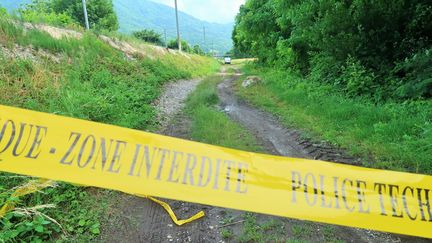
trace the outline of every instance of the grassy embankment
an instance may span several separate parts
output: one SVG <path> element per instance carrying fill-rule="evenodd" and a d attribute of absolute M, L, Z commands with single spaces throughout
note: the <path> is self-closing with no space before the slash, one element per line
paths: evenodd
<path fill-rule="evenodd" d="M 304 129 L 310 137 L 320 140 L 324 140 L 347 149 L 352 154 L 363 158 L 366 166 L 419 173 L 432 174 L 432 104 L 431 100 L 417 101 L 407 101 L 402 103 L 390 102 L 375 104 L 366 98 L 349 98 L 339 93 L 330 85 L 324 85 L 313 82 L 286 71 L 279 71 L 274 69 L 258 67 L 249 63 L 244 69 L 246 75 L 260 75 L 264 80 L 259 84 L 245 89 L 239 88 L 240 96 L 261 108 L 277 115 L 288 126 Z"/>
<path fill-rule="evenodd" d="M 217 70 L 218 64 L 211 59 L 193 55 L 186 56 L 173 53 L 162 53 L 154 52 L 153 59 L 139 54 L 134 56 L 134 60 L 128 60 L 123 53 L 100 41 L 94 33 L 85 33 L 81 39 L 54 39 L 49 34 L 36 30 L 25 31 L 22 27 L 12 24 L 5 15 L 0 17 L 0 44 L 9 50 L 16 49 L 15 45 L 33 48 L 34 60 L 10 56 L 0 50 L 0 104 L 24 108 L 117 125 L 130 128 L 150 130 L 156 127 L 155 111 L 151 104 L 159 95 L 162 85 L 168 81 L 206 75 Z M 53 241 L 89 241 L 100 233 L 100 220 L 106 216 L 107 203 L 113 192 L 101 190 L 86 189 L 62 183 L 56 187 L 47 189 L 42 193 L 37 193 L 18 199 L 10 197 L 13 188 L 26 182 L 30 178 L 1 173 L 0 178 L 0 206 L 8 200 L 15 200 L 18 207 L 27 209 L 38 205 L 55 204 L 55 208 L 38 209 L 43 213 L 58 221 L 60 227 L 42 214 L 36 213 L 21 215 L 12 211 L 0 220 L 0 241 L 26 241 L 30 242 Z M 35 50 L 42 50 L 50 56 L 38 54 Z"/>

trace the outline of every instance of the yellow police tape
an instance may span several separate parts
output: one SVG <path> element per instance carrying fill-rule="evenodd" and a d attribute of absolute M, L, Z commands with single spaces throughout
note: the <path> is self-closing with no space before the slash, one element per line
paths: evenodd
<path fill-rule="evenodd" d="M 397 172 L 365 168 L 326 162 L 273 156 L 235 150 L 102 124 L 3 106 L 0 106 L 0 171 L 9 172 L 117 190 L 137 195 L 148 195 L 287 217 L 410 235 L 432 238 L 432 176 Z"/>
<path fill-rule="evenodd" d="M 187 219 L 183 220 L 179 220 L 176 216 L 171 208 L 167 203 L 150 196 L 146 196 L 138 195 L 136 196 L 147 198 L 152 201 L 162 206 L 168 213 L 173 221 L 176 225 L 181 226 L 185 224 L 189 223 L 193 221 L 201 218 L 205 216 L 205 213 L 202 211 L 199 212 L 193 216 Z"/>

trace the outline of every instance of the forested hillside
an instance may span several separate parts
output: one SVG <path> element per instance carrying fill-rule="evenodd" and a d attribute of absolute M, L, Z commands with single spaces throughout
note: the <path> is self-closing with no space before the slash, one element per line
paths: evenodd
<path fill-rule="evenodd" d="M 115 9 L 119 17 L 120 27 L 120 32 L 129 33 L 139 30 L 143 28 L 152 29 L 162 34 L 166 29 L 168 39 L 176 39 L 175 13 L 173 8 L 147 0 L 142 1 L 128 0 L 114 0 Z M 179 16 L 180 26 L 183 38 L 192 45 L 200 45 L 202 49 L 207 52 L 213 48 L 222 54 L 228 51 L 232 48 L 232 43 L 231 36 L 233 28 L 233 23 L 225 24 L 210 23 L 196 18 L 180 11 Z M 206 30 L 206 41 L 204 44 L 204 39 L 203 26 Z"/>
<path fill-rule="evenodd" d="M 12 11 L 18 9 L 22 4 L 26 4 L 31 2 L 31 0 L 2 0 L 1 2 L 0 0 L 0 5 L 6 9 L 10 11 Z"/>

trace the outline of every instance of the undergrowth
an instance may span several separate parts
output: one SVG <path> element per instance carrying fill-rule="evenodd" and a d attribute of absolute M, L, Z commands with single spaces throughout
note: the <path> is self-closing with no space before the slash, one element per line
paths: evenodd
<path fill-rule="evenodd" d="M 287 126 L 294 126 L 305 130 L 313 137 L 326 140 L 336 145 L 346 148 L 354 155 L 364 157 L 364 164 L 372 167 L 428 174 L 432 174 L 432 101 L 406 101 L 402 103 L 390 102 L 376 103 L 364 97 L 348 98 L 334 91 L 332 85 L 324 85 L 298 76 L 285 70 L 279 71 L 273 68 L 262 68 L 249 63 L 244 70 L 247 75 L 260 75 L 264 80 L 259 84 L 245 89 L 239 88 L 239 93 L 243 98 L 264 109 L 279 116 Z"/>
<path fill-rule="evenodd" d="M 155 116 L 155 110 L 151 104 L 159 95 L 163 84 L 172 80 L 185 79 L 209 74 L 217 69 L 218 64 L 211 59 L 193 55 L 186 56 L 173 53 L 163 54 L 150 58 L 143 56 L 134 56 L 132 60 L 103 42 L 94 33 L 84 33 L 81 39 L 66 38 L 58 40 L 39 30 L 25 30 L 20 26 L 13 23 L 8 18 L 0 17 L 0 45 L 12 51 L 17 46 L 28 47 L 33 58 L 20 58 L 19 55 L 11 57 L 0 50 L 0 104 L 18 107 L 122 126 L 136 129 L 151 130 L 158 126 Z M 112 192 L 105 190 L 98 190 L 60 183 L 57 187 L 47 189 L 40 193 L 35 193 L 18 199 L 10 197 L 15 187 L 24 184 L 30 178 L 0 173 L 0 206 L 9 201 L 16 202 L 17 210 L 10 212 L 0 220 L 0 242 L 27 242 L 60 241 L 87 242 L 95 238 L 100 232 L 100 222 L 107 210 L 108 200 Z M 29 214 L 18 213 L 21 209 L 28 210 Z M 55 204 L 54 208 L 41 206 Z M 38 50 L 44 51 L 44 55 L 38 54 Z"/>

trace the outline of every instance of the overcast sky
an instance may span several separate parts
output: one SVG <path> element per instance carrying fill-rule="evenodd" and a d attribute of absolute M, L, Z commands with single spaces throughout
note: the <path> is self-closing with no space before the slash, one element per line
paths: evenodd
<path fill-rule="evenodd" d="M 233 22 L 235 17 L 239 10 L 240 5 L 244 4 L 245 0 L 178 0 L 179 10 L 180 10 L 202 20 L 218 23 L 226 23 Z M 174 7 L 174 0 L 152 0 L 152 1 L 165 4 Z"/>

